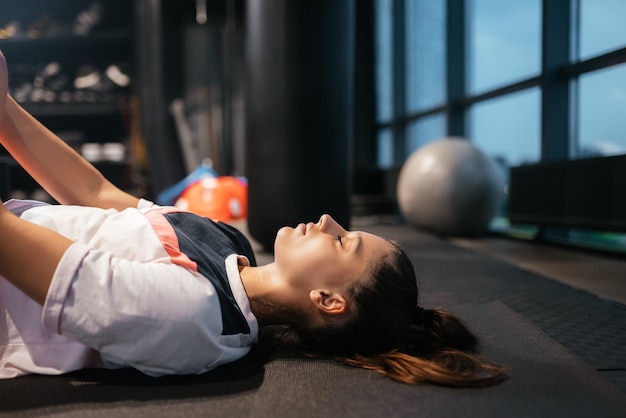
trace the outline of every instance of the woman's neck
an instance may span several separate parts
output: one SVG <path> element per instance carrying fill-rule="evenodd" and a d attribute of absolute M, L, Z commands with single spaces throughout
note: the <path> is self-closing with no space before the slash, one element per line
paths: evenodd
<path fill-rule="evenodd" d="M 274 263 L 256 267 L 246 266 L 240 267 L 240 276 L 244 287 L 248 297 L 251 301 L 267 294 L 273 286 L 271 285 L 272 281 Z"/>
<path fill-rule="evenodd" d="M 258 321 L 260 326 L 285 324 L 284 315 L 286 306 L 285 302 L 289 298 L 285 298 L 286 288 L 279 279 L 276 273 L 274 263 L 269 264 L 257 267 L 244 266 L 240 271 L 240 275 L 242 282 L 250 303 L 251 309 Z"/>

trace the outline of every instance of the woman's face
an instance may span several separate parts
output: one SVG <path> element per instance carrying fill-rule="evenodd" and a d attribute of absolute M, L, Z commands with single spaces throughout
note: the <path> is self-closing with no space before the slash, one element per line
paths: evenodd
<path fill-rule="evenodd" d="M 277 235 L 275 243 L 275 263 L 283 279 L 293 285 L 312 288 L 334 285 L 342 286 L 367 277 L 375 262 L 392 250 L 391 244 L 382 238 L 369 233 L 357 231 L 346 231 L 330 215 L 323 215 L 317 223 L 299 224 L 296 228 L 287 227 L 281 228 Z"/>

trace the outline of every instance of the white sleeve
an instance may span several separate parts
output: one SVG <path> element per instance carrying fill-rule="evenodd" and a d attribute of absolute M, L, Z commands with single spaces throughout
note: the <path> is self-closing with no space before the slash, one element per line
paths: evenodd
<path fill-rule="evenodd" d="M 113 257 L 107 252 L 90 249 L 82 244 L 75 243 L 68 249 L 55 272 L 44 307 L 43 318 L 44 326 L 50 330 L 71 337 L 100 352 L 105 361 L 117 366 L 136 368 L 149 375 L 200 373 L 210 369 L 223 353 L 218 341 L 221 330 L 221 315 L 214 289 L 207 280 L 182 267 L 165 262 L 136 262 Z"/>
<path fill-rule="evenodd" d="M 144 209 L 157 207 L 160 206 L 153 202 L 143 198 L 140 198 L 137 207 L 137 209 Z"/>

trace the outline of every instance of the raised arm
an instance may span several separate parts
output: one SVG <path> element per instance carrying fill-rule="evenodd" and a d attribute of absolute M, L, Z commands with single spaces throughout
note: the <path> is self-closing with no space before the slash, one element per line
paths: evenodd
<path fill-rule="evenodd" d="M 4 56 L 0 53 L 0 92 L 2 99 L 6 98 L 5 108 L 0 117 L 0 142 L 27 172 L 53 197 L 60 203 L 107 208 L 123 209 L 137 206 L 138 199 L 113 185 L 92 165 L 70 147 L 61 139 L 35 119 L 10 97 L 6 95 L 7 85 L 7 71 Z"/>

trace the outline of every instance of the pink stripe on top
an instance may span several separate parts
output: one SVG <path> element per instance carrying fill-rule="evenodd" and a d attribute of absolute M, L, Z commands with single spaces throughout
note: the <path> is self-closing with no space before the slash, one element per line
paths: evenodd
<path fill-rule="evenodd" d="M 197 273 L 197 264 L 186 255 L 180 251 L 180 248 L 177 236 L 173 228 L 164 216 L 165 214 L 175 212 L 182 212 L 175 208 L 160 208 L 158 209 L 151 210 L 144 214 L 152 226 L 167 253 L 170 256 L 173 263 L 182 266 L 191 270 Z"/>

